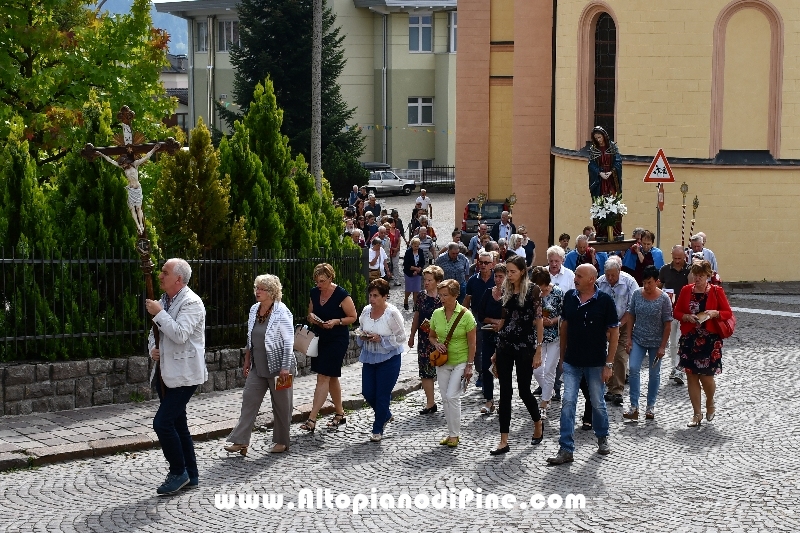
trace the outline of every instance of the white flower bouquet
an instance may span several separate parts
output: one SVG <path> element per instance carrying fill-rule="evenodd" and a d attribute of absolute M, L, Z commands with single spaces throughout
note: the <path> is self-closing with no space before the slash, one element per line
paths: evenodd
<path fill-rule="evenodd" d="M 590 216 L 600 227 L 614 226 L 618 220 L 628 213 L 626 205 L 622 201 L 621 193 L 616 195 L 602 196 L 595 198 L 590 208 Z"/>

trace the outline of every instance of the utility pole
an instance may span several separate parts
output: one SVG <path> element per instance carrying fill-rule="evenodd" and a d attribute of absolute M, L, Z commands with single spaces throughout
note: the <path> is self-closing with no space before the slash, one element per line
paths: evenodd
<path fill-rule="evenodd" d="M 318 194 L 322 194 L 321 143 L 321 69 L 322 47 L 322 36 L 323 0 L 313 0 L 312 77 L 312 116 L 311 139 L 311 171 L 315 178 L 315 184 Z"/>

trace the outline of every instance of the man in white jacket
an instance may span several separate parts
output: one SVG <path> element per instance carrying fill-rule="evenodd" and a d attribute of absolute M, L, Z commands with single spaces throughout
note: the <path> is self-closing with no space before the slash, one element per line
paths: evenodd
<path fill-rule="evenodd" d="M 172 258 L 165 263 L 159 275 L 160 286 L 164 293 L 159 301 L 146 300 L 146 306 L 160 332 L 160 347 L 156 349 L 152 330 L 149 339 L 150 357 L 159 364 L 154 365 L 151 382 L 155 384 L 161 403 L 153 421 L 153 427 L 171 469 L 165 481 L 156 491 L 161 495 L 175 494 L 185 486 L 192 488 L 198 487 L 198 471 L 193 443 L 187 424 L 186 405 L 199 385 L 205 382 L 208 377 L 205 361 L 205 309 L 202 300 L 187 285 L 191 276 L 191 268 L 184 259 Z"/>

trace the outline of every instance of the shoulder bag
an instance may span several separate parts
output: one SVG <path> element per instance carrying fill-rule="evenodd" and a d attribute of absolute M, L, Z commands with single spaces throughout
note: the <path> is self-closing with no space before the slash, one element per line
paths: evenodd
<path fill-rule="evenodd" d="M 438 367 L 444 365 L 448 359 L 447 351 L 441 352 L 435 348 L 429 355 L 431 365 Z M 457 316 L 451 327 L 443 344 L 447 347 L 458 324 L 465 313 L 466 309 L 462 308 L 461 312 Z"/>
<path fill-rule="evenodd" d="M 732 314 L 730 318 L 724 320 L 720 318 L 716 318 L 713 322 L 718 333 L 723 340 L 732 336 L 735 330 L 736 324 L 736 320 L 735 315 Z M 713 290 L 717 291 L 721 291 L 721 289 L 715 287 Z"/>
<path fill-rule="evenodd" d="M 301 324 L 295 327 L 294 344 L 293 349 L 302 353 L 308 357 L 317 357 L 318 353 L 318 343 L 319 339 L 309 327 Z"/>

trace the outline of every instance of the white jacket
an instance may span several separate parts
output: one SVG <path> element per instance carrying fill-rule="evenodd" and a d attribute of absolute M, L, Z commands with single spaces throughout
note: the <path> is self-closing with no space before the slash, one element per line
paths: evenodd
<path fill-rule="evenodd" d="M 268 362 L 268 372 L 256 365 L 257 374 L 261 377 L 267 377 L 284 369 L 288 370 L 292 374 L 296 373 L 297 362 L 293 352 L 294 336 L 293 315 L 286 305 L 279 301 L 273 303 L 273 310 L 270 316 L 265 335 L 265 346 Z M 248 320 L 247 349 L 251 351 L 251 365 L 253 360 L 251 336 L 260 304 L 256 303 L 250 309 Z"/>
<path fill-rule="evenodd" d="M 170 306 L 169 311 L 162 310 L 152 318 L 160 331 L 160 372 L 165 385 L 170 388 L 199 385 L 209 379 L 205 361 L 205 307 L 200 297 L 187 286 L 178 293 Z M 148 352 L 155 347 L 152 330 L 149 335 Z M 151 383 L 155 374 L 155 365 L 151 374 Z M 161 301 L 162 306 L 166 303 L 163 295 Z"/>

